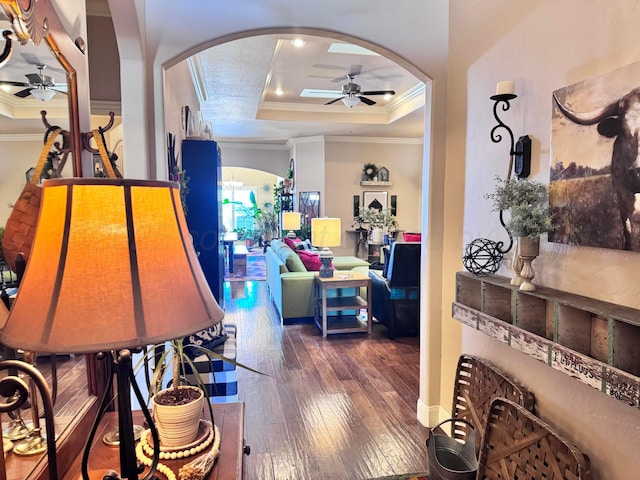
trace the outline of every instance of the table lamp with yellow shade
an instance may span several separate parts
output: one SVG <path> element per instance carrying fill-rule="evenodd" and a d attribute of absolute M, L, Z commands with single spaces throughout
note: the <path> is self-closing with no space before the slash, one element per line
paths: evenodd
<path fill-rule="evenodd" d="M 341 218 L 328 218 L 313 218 L 311 222 L 311 242 L 314 247 L 323 247 L 319 255 L 322 266 L 320 267 L 319 274 L 320 278 L 328 278 L 333 277 L 333 268 L 330 263 L 333 259 L 333 254 L 329 249 L 329 247 L 341 246 Z"/>
<path fill-rule="evenodd" d="M 286 235 L 287 238 L 295 239 L 296 235 L 295 230 L 299 230 L 301 225 L 301 214 L 298 212 L 282 212 L 282 231 L 288 230 L 288 233 Z"/>

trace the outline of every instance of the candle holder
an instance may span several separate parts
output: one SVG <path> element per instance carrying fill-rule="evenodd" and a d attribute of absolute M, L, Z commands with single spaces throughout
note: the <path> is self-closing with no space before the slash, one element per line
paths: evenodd
<path fill-rule="evenodd" d="M 530 174 L 531 154 L 531 138 L 527 135 L 519 137 L 517 142 L 514 141 L 514 136 L 511 129 L 500 117 L 498 113 L 500 107 L 503 112 L 509 111 L 511 105 L 510 101 L 518 97 L 514 92 L 514 83 L 506 80 L 498 83 L 496 94 L 489 98 L 494 101 L 493 112 L 494 117 L 497 123 L 490 131 L 491 139 L 494 143 L 500 143 L 504 137 L 497 131 L 500 129 L 506 130 L 510 141 L 509 152 L 509 163 L 507 177 L 507 181 L 510 181 L 512 169 L 519 179 L 527 178 Z M 499 213 L 500 224 L 507 231 L 510 241 L 508 247 L 502 250 L 502 242 L 499 242 L 499 247 L 500 253 L 504 254 L 510 251 L 513 246 L 513 237 L 506 227 L 502 209 Z"/>

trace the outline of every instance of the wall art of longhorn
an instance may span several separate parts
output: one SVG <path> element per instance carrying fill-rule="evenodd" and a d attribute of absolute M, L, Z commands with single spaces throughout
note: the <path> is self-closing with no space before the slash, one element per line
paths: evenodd
<path fill-rule="evenodd" d="M 554 91 L 553 98 L 550 180 L 550 204 L 554 217 L 555 231 L 549 234 L 549 241 L 586 246 L 640 251 L 640 168 L 639 161 L 640 111 L 640 61 L 602 75 L 596 76 Z"/>

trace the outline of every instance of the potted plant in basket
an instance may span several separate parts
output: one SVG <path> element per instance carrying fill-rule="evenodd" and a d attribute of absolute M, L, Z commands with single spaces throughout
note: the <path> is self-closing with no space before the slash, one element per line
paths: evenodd
<path fill-rule="evenodd" d="M 527 179 L 515 180 L 517 179 L 503 180 L 496 176 L 496 188 L 494 192 L 485 196 L 493 201 L 492 210 L 497 211 L 509 211 L 509 218 L 505 223 L 505 227 L 512 236 L 517 238 L 517 255 L 514 255 L 514 268 L 516 275 L 511 284 L 519 285 L 520 289 L 531 291 L 536 288 L 530 282 L 534 275 L 530 262 L 539 255 L 539 247 L 540 235 L 553 231 L 552 217 L 548 202 L 548 186 L 542 183 Z"/>

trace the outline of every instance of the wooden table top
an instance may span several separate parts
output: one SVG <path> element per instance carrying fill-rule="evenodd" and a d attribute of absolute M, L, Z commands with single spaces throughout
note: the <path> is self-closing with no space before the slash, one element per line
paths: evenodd
<path fill-rule="evenodd" d="M 244 402 L 239 402 L 212 404 L 215 423 L 221 433 L 220 454 L 207 480 L 234 480 L 242 478 L 242 470 L 244 434 Z M 105 472 L 111 469 L 119 471 L 119 448 L 105 445 L 102 439 L 106 432 L 116 429 L 118 424 L 117 412 L 107 412 L 100 423 L 89 458 L 89 475 L 91 479 L 102 479 Z M 82 451 L 64 476 L 62 480 L 81 480 L 81 467 Z M 177 476 L 179 468 L 197 457 L 193 456 L 179 460 L 161 460 L 161 462 L 170 467 Z M 144 419 L 142 412 L 134 410 L 133 415 L 134 423 L 141 425 Z M 156 473 L 161 479 L 164 475 Z M 146 471 L 138 477 L 142 478 Z"/>

